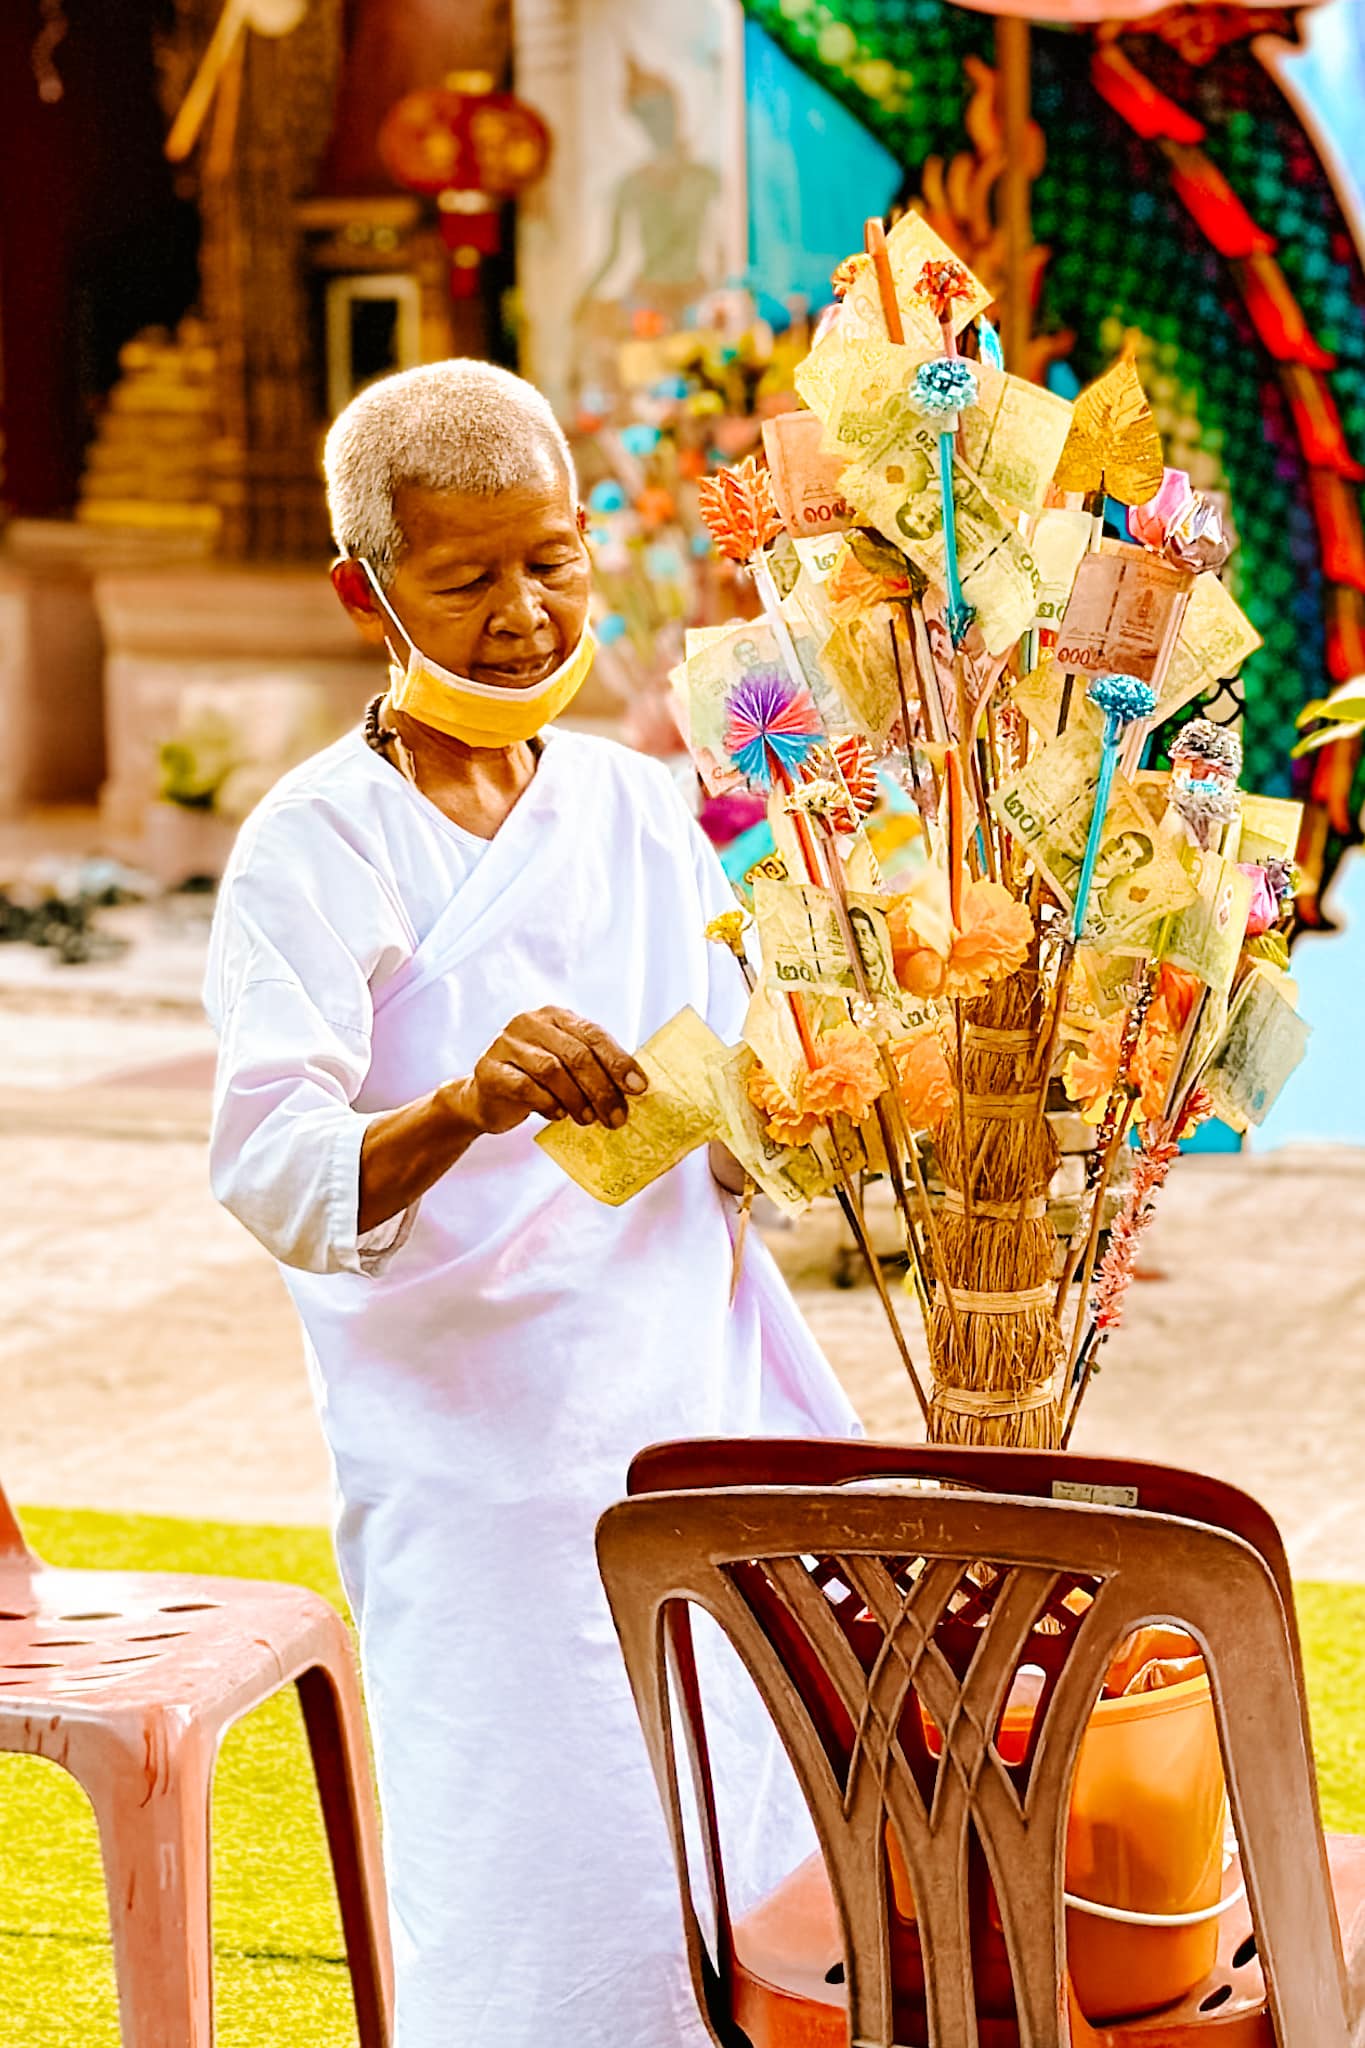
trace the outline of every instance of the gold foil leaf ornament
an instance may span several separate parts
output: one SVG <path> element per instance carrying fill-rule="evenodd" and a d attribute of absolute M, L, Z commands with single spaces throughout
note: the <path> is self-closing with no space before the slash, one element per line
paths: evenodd
<path fill-rule="evenodd" d="M 1105 492 L 1127 506 L 1144 504 L 1155 496 L 1163 482 L 1163 451 L 1157 427 L 1133 361 L 1124 358 L 1078 396 L 1074 405 L 1071 427 L 1052 482 L 1062 492 Z"/>

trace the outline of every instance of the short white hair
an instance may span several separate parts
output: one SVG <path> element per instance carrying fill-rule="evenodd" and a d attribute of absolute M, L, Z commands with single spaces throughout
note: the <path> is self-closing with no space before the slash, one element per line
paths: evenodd
<path fill-rule="evenodd" d="M 568 442 L 547 400 L 531 383 L 500 367 L 477 359 L 459 358 L 416 367 L 378 380 L 358 393 L 336 418 L 326 438 L 323 460 L 332 531 L 341 554 L 368 559 L 382 587 L 390 585 L 406 544 L 393 507 L 395 491 L 404 484 L 489 497 L 542 476 L 547 454 L 576 496 L 576 477 Z"/>

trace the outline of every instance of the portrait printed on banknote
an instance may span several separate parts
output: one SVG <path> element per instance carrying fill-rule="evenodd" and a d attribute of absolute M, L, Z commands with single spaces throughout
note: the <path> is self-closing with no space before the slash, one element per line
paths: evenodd
<path fill-rule="evenodd" d="M 1101 951 L 1148 952 L 1163 920 L 1190 900 L 1194 889 L 1179 860 L 1131 788 L 1121 776 L 1115 778 L 1095 864 L 1081 942 Z M 1088 729 L 1072 730 L 1052 741 L 991 798 L 991 808 L 1038 866 L 1063 903 L 1072 910 L 1093 814 L 1099 773 L 1100 734 Z"/>

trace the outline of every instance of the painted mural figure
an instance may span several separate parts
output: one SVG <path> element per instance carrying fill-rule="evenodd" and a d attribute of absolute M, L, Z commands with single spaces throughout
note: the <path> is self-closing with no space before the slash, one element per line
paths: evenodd
<path fill-rule="evenodd" d="M 695 158 L 685 136 L 679 96 L 668 80 L 639 66 L 633 58 L 628 63 L 626 106 L 650 144 L 650 155 L 622 176 L 615 189 L 608 246 L 582 294 L 581 315 L 615 272 L 625 250 L 635 242 L 634 272 L 612 296 L 653 309 L 677 325 L 687 306 L 715 282 L 715 265 L 709 245 L 722 181 L 716 168 Z"/>

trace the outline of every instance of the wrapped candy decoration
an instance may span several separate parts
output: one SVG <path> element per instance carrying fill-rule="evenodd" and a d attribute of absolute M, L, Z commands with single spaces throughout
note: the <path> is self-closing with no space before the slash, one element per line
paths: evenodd
<path fill-rule="evenodd" d="M 1164 469 L 1161 486 L 1156 495 L 1144 504 L 1129 507 L 1127 524 L 1132 537 L 1159 554 L 1164 551 L 1167 535 L 1192 504 L 1194 496 L 1188 473 L 1168 467 Z"/>
<path fill-rule="evenodd" d="M 1242 763 L 1242 745 L 1235 732 L 1204 719 L 1195 719 L 1182 728 L 1171 748 L 1172 769 L 1171 804 L 1188 828 L 1196 844 L 1206 850 L 1212 843 L 1214 831 L 1236 816 L 1238 779 Z"/>
<path fill-rule="evenodd" d="M 1221 570 L 1233 549 L 1221 508 L 1204 493 L 1194 490 L 1187 472 L 1165 468 L 1160 491 L 1145 504 L 1129 507 L 1128 526 L 1134 538 L 1178 567 L 1197 573 Z"/>
<path fill-rule="evenodd" d="M 1266 870 L 1259 865 L 1238 863 L 1240 871 L 1253 881 L 1253 894 L 1246 927 L 1246 938 L 1260 938 L 1278 923 L 1280 914 L 1280 902 Z"/>
<path fill-rule="evenodd" d="M 1203 493 L 1193 492 L 1188 506 L 1168 532 L 1163 552 L 1167 560 L 1196 574 L 1218 570 L 1224 566 L 1232 551 L 1232 540 L 1226 529 L 1223 512 L 1216 502 Z"/>

